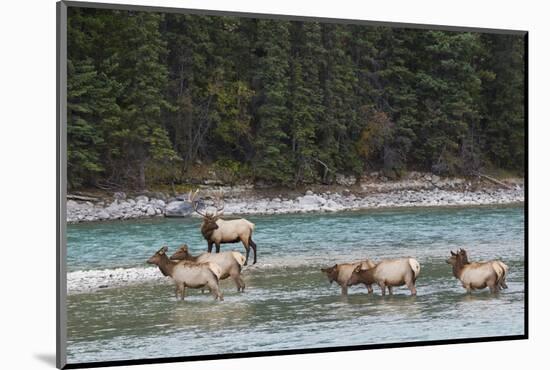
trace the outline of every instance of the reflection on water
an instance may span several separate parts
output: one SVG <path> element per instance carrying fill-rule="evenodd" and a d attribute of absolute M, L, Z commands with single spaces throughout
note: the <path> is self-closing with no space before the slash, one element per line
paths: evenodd
<path fill-rule="evenodd" d="M 254 216 L 260 264 L 245 269 L 243 274 L 247 287 L 246 293 L 237 293 L 234 283 L 228 280 L 221 282 L 226 301 L 216 303 L 210 294 L 191 289 L 185 302 L 176 301 L 172 284 L 142 283 L 89 293 L 71 294 L 68 298 L 68 362 L 80 362 L 288 349 L 520 334 L 524 332 L 523 207 L 488 207 L 481 208 L 368 212 L 316 215 Z M 185 240 L 195 251 L 204 247 L 197 228 L 198 220 L 150 220 L 142 221 L 69 226 L 69 266 L 71 270 L 143 265 L 143 261 L 158 245 L 167 244 L 173 248 Z M 405 287 L 395 289 L 395 295 L 382 297 L 378 288 L 369 296 L 364 286 L 351 287 L 347 298 L 340 297 L 338 285 L 330 285 L 318 269 L 335 261 L 400 256 L 415 255 L 422 267 L 417 285 L 418 296 L 412 298 Z M 510 267 L 507 289 L 496 296 L 485 291 L 466 295 L 445 261 L 450 249 L 467 248 L 474 259 L 503 258 Z"/>

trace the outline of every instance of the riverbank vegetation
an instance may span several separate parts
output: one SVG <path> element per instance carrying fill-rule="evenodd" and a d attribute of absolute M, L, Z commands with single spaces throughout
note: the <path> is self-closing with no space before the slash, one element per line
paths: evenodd
<path fill-rule="evenodd" d="M 524 174 L 524 37 L 519 35 L 489 34 L 273 20 L 75 8 L 70 7 L 68 21 L 68 179 L 70 188 L 133 189 L 187 183 L 198 177 L 216 177 L 227 183 L 250 182 L 292 187 L 305 184 L 332 183 L 338 174 L 358 176 L 376 170 L 389 178 L 396 178 L 408 170 L 428 171 L 441 175 L 466 175 L 489 170 Z"/>

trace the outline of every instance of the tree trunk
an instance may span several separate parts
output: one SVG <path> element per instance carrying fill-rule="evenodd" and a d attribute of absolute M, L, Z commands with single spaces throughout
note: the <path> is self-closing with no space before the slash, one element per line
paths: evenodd
<path fill-rule="evenodd" d="M 145 160 L 140 160 L 139 165 L 139 172 L 138 185 L 140 190 L 145 190 L 146 188 L 145 168 Z"/>

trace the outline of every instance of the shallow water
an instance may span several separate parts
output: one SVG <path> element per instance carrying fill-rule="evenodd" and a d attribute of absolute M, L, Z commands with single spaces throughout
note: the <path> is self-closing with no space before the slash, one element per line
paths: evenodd
<path fill-rule="evenodd" d="M 225 297 L 224 302 L 214 302 L 211 295 L 190 289 L 184 302 L 175 300 L 173 287 L 167 279 L 153 280 L 140 273 L 107 289 L 81 289 L 68 295 L 68 357 L 69 363 L 306 348 L 524 334 L 524 296 L 524 209 L 516 207 L 500 207 L 390 210 L 379 211 L 246 217 L 257 225 L 254 239 L 258 246 L 258 264 L 244 269 L 243 274 L 247 286 L 246 293 L 237 293 L 234 284 L 228 280 L 221 282 Z M 90 274 L 122 267 L 152 272 L 143 262 L 162 245 L 168 245 L 172 252 L 185 241 L 196 254 L 206 248 L 199 231 L 200 219 L 156 219 L 152 220 L 68 225 L 68 257 L 69 283 L 73 274 Z M 377 286 L 374 295 L 367 295 L 364 287 L 351 287 L 348 299 L 340 298 L 338 285 L 330 285 L 318 269 L 339 262 L 354 261 L 368 257 L 375 260 L 398 256 L 415 256 L 422 266 L 417 284 L 418 296 L 412 298 L 406 288 L 397 288 L 393 297 L 381 297 Z M 472 260 L 503 259 L 510 267 L 508 289 L 495 296 L 485 291 L 466 296 L 445 261 L 450 249 L 467 248 Z M 222 246 L 222 250 L 244 250 L 240 244 Z"/>

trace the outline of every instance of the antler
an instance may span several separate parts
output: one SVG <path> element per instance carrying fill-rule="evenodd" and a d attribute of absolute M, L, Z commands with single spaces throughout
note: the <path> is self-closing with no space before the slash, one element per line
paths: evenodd
<path fill-rule="evenodd" d="M 188 200 L 191 204 L 195 212 L 200 215 L 204 217 L 207 215 L 203 213 L 201 213 L 198 209 L 198 202 L 196 199 L 197 196 L 199 192 L 199 189 L 197 189 L 193 194 L 193 191 L 191 189 L 188 196 Z"/>
<path fill-rule="evenodd" d="M 214 204 L 216 208 L 216 216 L 223 214 L 223 210 L 225 205 L 223 199 L 223 191 L 220 190 L 220 191 L 215 194 L 215 202 Z"/>

